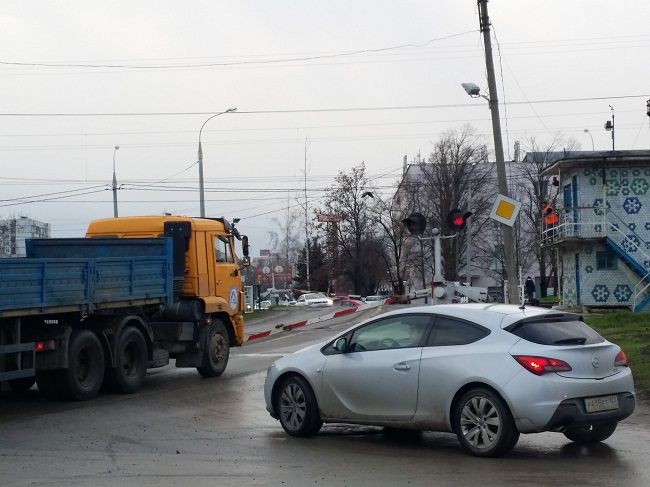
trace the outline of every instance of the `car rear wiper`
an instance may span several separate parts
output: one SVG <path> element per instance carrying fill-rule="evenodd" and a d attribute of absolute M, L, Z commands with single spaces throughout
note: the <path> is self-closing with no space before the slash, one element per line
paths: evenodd
<path fill-rule="evenodd" d="M 583 337 L 575 337 L 571 338 L 567 338 L 559 340 L 553 342 L 553 345 L 570 345 L 574 344 L 579 345 L 583 345 L 586 341 L 587 339 Z"/>

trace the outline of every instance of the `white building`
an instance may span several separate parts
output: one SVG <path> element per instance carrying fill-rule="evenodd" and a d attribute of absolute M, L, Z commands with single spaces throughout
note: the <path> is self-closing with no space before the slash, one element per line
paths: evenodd
<path fill-rule="evenodd" d="M 51 232 L 51 228 L 50 224 L 30 219 L 23 216 L 19 218 L 0 220 L 0 258 L 5 258 L 26 257 L 26 251 L 25 243 L 26 239 L 39 238 L 50 238 Z"/>

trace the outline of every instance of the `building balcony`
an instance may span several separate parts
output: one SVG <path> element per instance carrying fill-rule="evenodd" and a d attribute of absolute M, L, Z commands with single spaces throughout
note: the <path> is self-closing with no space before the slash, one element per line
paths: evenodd
<path fill-rule="evenodd" d="M 546 217 L 542 222 L 541 241 L 543 246 L 550 246 L 587 240 L 594 240 L 605 239 L 608 235 L 616 231 L 620 225 L 625 225 L 622 221 L 616 225 L 609 220 L 617 220 L 612 213 L 598 206 L 593 207 L 578 207 L 556 208 L 556 214 L 558 219 L 557 223 L 546 222 Z"/>

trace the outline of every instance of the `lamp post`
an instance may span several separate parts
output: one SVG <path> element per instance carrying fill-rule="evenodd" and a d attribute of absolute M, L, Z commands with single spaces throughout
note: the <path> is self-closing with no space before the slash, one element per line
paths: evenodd
<path fill-rule="evenodd" d="M 589 129 L 587 128 L 586 128 L 582 131 L 585 133 L 589 135 L 591 139 L 592 147 L 592 151 L 595 151 L 595 149 L 593 137 Z"/>
<path fill-rule="evenodd" d="M 119 145 L 115 145 L 113 155 L 113 172 L 112 183 L 113 203 L 114 217 L 117 218 L 118 216 L 117 192 L 116 167 L 116 152 L 120 149 Z"/>
<path fill-rule="evenodd" d="M 480 29 L 483 35 L 486 67 L 488 79 L 488 89 L 489 97 L 481 94 L 478 86 L 473 83 L 462 83 L 463 88 L 472 97 L 483 97 L 488 101 L 491 113 L 499 193 L 505 196 L 509 196 L 508 190 L 499 112 L 496 80 L 491 43 L 490 28 L 490 22 L 487 5 L 487 0 L 478 0 Z M 517 303 L 519 293 L 514 248 L 513 233 L 512 228 L 502 223 L 502 231 L 504 239 L 504 249 L 508 287 L 509 302 Z"/>
<path fill-rule="evenodd" d="M 225 113 L 230 113 L 235 111 L 238 109 L 234 107 L 221 112 L 215 114 L 206 119 L 202 125 L 199 132 L 198 156 L 199 172 L 199 180 L 200 202 L 200 217 L 203 218 L 205 217 L 205 210 L 204 187 L 203 162 L 203 154 L 201 140 L 202 131 L 207 122 L 216 117 Z"/>
<path fill-rule="evenodd" d="M 612 114 L 611 117 L 611 121 L 606 121 L 604 127 L 606 131 L 610 131 L 611 132 L 612 144 L 612 151 L 616 150 L 615 149 L 615 125 L 614 121 L 615 121 L 614 109 L 610 104 L 609 106 Z"/>

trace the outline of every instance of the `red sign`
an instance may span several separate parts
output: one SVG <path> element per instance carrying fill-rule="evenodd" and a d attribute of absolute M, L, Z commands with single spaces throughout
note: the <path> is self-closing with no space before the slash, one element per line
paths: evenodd
<path fill-rule="evenodd" d="M 318 221 L 321 222 L 339 222 L 342 220 L 342 216 L 339 214 L 318 214 Z"/>

